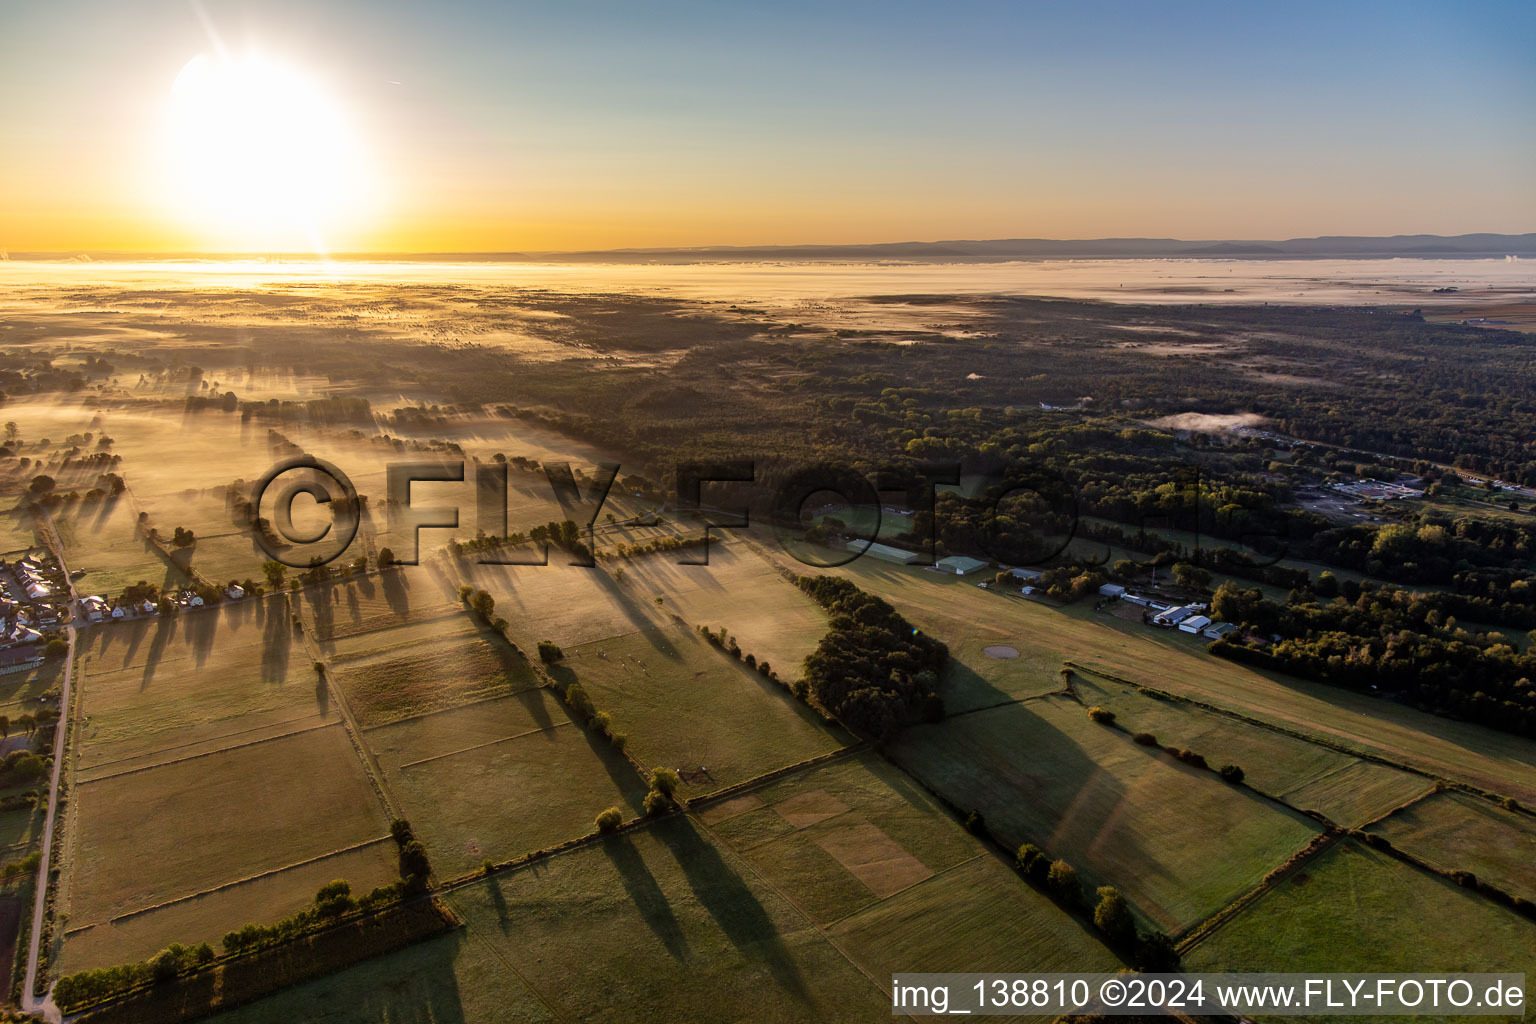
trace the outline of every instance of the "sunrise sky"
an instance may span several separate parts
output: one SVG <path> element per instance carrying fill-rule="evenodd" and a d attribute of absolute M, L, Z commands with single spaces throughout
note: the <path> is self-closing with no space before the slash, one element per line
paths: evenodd
<path fill-rule="evenodd" d="M 351 0 L 55 0 L 0 8 L 0 249 L 174 251 L 286 250 L 437 252 L 1002 237 L 1153 236 L 1243 238 L 1536 230 L 1536 4 L 771 3 L 412 3 Z"/>

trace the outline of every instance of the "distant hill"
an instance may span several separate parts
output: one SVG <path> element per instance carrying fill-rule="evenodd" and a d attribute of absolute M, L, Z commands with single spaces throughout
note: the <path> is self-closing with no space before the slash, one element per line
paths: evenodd
<path fill-rule="evenodd" d="M 859 260 L 990 261 L 1061 258 L 1153 258 L 1157 257 L 1266 258 L 1500 257 L 1510 255 L 1536 258 L 1536 232 L 1516 235 L 1483 233 L 1458 235 L 1332 236 L 1278 240 L 1220 240 L 1196 241 L 1167 238 L 1116 238 L 1069 240 L 1027 238 L 860 244 L 770 246 L 720 246 L 543 253 L 536 258 L 566 261 L 687 262 L 702 260 Z"/>
<path fill-rule="evenodd" d="M 1071 258 L 1242 258 L 1265 259 L 1432 257 L 1449 258 L 1497 258 L 1510 255 L 1536 259 L 1536 233 L 1514 234 L 1479 233 L 1458 235 L 1328 236 L 1282 240 L 1185 240 L 1165 238 L 1038 239 L 1026 238 L 854 244 L 715 246 L 540 252 L 341 253 L 332 258 L 351 260 L 379 259 L 448 262 L 537 262 L 690 263 L 704 261 L 856 261 L 985 262 Z M 88 253 L 35 253 L 10 251 L 10 259 L 239 259 L 249 254 L 92 252 Z M 266 254 L 273 259 L 309 260 L 312 253 Z"/>

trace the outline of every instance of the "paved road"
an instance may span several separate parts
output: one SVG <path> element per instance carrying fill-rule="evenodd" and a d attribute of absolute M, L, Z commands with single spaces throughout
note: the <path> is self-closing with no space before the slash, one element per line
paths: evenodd
<path fill-rule="evenodd" d="M 77 632 L 75 624 L 79 609 L 72 581 L 70 587 L 70 621 L 66 628 L 69 647 L 60 698 L 60 717 L 55 726 L 54 760 L 38 875 L 35 887 L 34 911 L 29 940 L 27 968 L 21 995 L 22 1007 L 26 1012 L 39 1013 L 52 1022 L 62 1022 L 62 1015 L 49 994 L 37 999 L 33 993 L 38 971 L 43 922 L 47 901 L 49 871 L 62 770 L 65 761 L 64 742 L 69 719 L 72 679 Z M 62 557 L 62 548 L 55 533 L 55 551 L 66 579 L 70 578 Z M 49 520 L 46 527 L 52 532 L 52 524 Z"/>

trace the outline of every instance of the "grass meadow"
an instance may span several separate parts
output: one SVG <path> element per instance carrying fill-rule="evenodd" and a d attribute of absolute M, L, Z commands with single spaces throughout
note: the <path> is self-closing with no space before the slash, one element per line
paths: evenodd
<path fill-rule="evenodd" d="M 680 624 L 646 629 L 574 648 L 550 670 L 559 681 L 578 680 L 596 707 L 612 716 L 613 727 L 627 735 L 629 752 L 644 765 L 676 767 L 683 773 L 687 793 L 709 792 L 833 750 L 852 740 L 842 729 L 828 724 L 784 689 L 703 640 L 694 629 Z"/>
<path fill-rule="evenodd" d="M 609 806 L 618 806 L 628 818 L 640 813 L 645 787 L 629 763 L 568 716 L 561 703 L 546 689 L 531 689 L 514 696 L 482 701 L 443 712 L 419 715 L 365 732 L 365 741 L 384 770 L 392 791 L 428 848 L 437 872 L 446 877 L 479 867 L 484 859 L 507 860 L 593 831 L 595 815 Z"/>
<path fill-rule="evenodd" d="M 1306 844 L 1316 832 L 1313 822 L 1137 743 L 1120 732 L 1092 722 L 1080 705 L 1063 698 L 1046 698 L 951 718 L 941 724 L 911 728 L 891 745 L 894 760 L 960 808 L 981 812 L 993 833 L 1009 847 L 1028 841 L 1075 866 L 1088 887 L 1114 884 L 1146 919 L 1168 932 L 1190 926 L 1224 905 Z"/>
<path fill-rule="evenodd" d="M 1530 1019 L 1531 966 L 1536 953 L 1536 924 L 1440 878 L 1349 840 L 1336 844 L 1222 926 L 1184 955 L 1185 968 L 1192 971 L 1291 972 L 1515 972 L 1528 974 L 1525 1019 Z"/>
<path fill-rule="evenodd" d="M 1466 870 L 1514 895 L 1536 901 L 1536 819 L 1529 814 L 1511 811 L 1465 794 L 1447 791 L 1439 793 L 1374 824 L 1369 830 L 1387 837 L 1396 847 L 1442 870 Z"/>

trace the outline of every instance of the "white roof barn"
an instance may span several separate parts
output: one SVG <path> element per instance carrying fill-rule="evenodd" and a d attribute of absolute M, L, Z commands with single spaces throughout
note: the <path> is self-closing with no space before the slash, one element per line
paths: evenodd
<path fill-rule="evenodd" d="M 949 556 L 938 560 L 935 564 L 935 568 L 942 572 L 951 573 L 958 575 L 967 575 L 986 567 L 987 563 L 981 560 L 965 556 Z"/>

